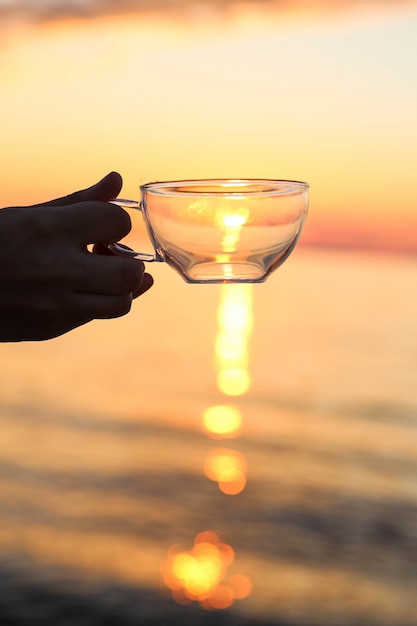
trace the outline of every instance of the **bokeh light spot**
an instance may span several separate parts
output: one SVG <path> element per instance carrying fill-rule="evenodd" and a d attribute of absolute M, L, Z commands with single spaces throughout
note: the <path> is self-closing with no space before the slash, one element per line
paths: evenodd
<path fill-rule="evenodd" d="M 199 602 L 202 607 L 208 610 L 223 610 L 229 608 L 236 599 L 242 599 L 251 593 L 251 584 L 248 578 L 242 575 L 234 575 L 227 580 L 228 569 L 234 561 L 235 555 L 233 548 L 229 545 L 221 541 L 217 534 L 212 531 L 205 531 L 196 535 L 192 549 L 183 551 L 179 546 L 173 546 L 168 552 L 167 557 L 162 566 L 162 574 L 164 582 L 171 591 L 173 599 L 180 604 L 187 604 L 194 601 Z"/>
<path fill-rule="evenodd" d="M 212 438 L 227 438 L 236 436 L 239 434 L 242 424 L 242 416 L 241 412 L 237 407 L 226 405 L 217 405 L 206 409 L 203 415 L 203 423 L 206 430 Z"/>
<path fill-rule="evenodd" d="M 227 495 L 236 495 L 245 489 L 246 483 L 247 462 L 244 455 L 237 451 L 225 448 L 218 448 L 211 451 L 204 463 L 204 474 L 211 480 L 218 483 L 220 490 Z"/>
<path fill-rule="evenodd" d="M 217 378 L 217 384 L 220 391 L 224 394 L 230 396 L 239 396 L 247 393 L 251 385 L 251 379 L 249 373 L 246 369 L 234 367 L 236 368 L 220 369 Z"/>
<path fill-rule="evenodd" d="M 219 488 L 224 494 L 229 495 L 236 495 L 242 492 L 245 488 L 247 480 L 245 475 L 242 471 L 235 469 L 230 469 L 222 472 L 218 482 Z"/>
<path fill-rule="evenodd" d="M 229 582 L 233 589 L 234 593 L 236 599 L 243 599 L 249 596 L 252 592 L 253 586 L 252 582 L 249 577 L 241 574 L 236 574 L 230 578 Z"/>
<path fill-rule="evenodd" d="M 235 597 L 233 588 L 228 585 L 223 584 L 218 586 L 212 595 L 208 598 L 206 602 L 208 608 L 218 610 L 223 610 L 229 608 L 235 602 Z"/>

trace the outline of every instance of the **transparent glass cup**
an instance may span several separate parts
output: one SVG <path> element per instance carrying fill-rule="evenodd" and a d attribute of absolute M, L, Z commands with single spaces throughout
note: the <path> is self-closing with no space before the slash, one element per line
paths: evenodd
<path fill-rule="evenodd" d="M 285 261 L 294 248 L 301 234 L 307 214 L 309 187 L 307 183 L 297 181 L 257 179 L 220 179 L 216 180 L 194 180 L 148 183 L 141 186 L 141 198 L 140 202 L 120 199 L 112 201 L 122 207 L 141 211 L 155 253 L 151 254 L 127 249 L 123 242 L 110 244 L 110 249 L 116 253 L 150 262 L 165 262 L 175 270 L 189 283 L 253 283 L 264 282 L 271 273 Z"/>

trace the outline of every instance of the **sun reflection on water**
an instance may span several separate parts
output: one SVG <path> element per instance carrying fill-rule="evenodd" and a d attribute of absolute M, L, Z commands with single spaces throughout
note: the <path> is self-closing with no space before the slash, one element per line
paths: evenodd
<path fill-rule="evenodd" d="M 217 534 L 210 530 L 197 535 L 191 550 L 182 550 L 175 546 L 171 548 L 162 567 L 163 580 L 171 592 L 173 599 L 180 604 L 187 604 L 196 601 L 206 610 L 226 610 L 236 601 L 248 597 L 252 592 L 252 582 L 247 576 L 240 574 L 227 576 L 228 567 L 233 563 L 235 555 L 232 546 L 221 542 Z M 252 300 L 252 285 L 229 284 L 222 287 L 217 316 L 218 328 L 214 349 L 218 391 L 225 396 L 241 396 L 249 391 L 251 381 L 249 371 L 249 352 L 248 347 L 253 325 Z M 243 453 L 233 449 L 220 447 L 212 450 L 205 459 L 203 470 L 208 479 L 217 483 L 220 491 L 227 496 L 236 496 L 244 491 L 247 481 L 247 460 Z M 242 410 L 231 403 L 220 403 L 205 409 L 202 419 L 205 432 L 213 439 L 234 438 L 240 434 L 243 420 Z M 232 229 L 239 229 L 243 223 L 238 214 L 226 224 Z M 232 245 L 230 230 L 227 245 Z"/>
<path fill-rule="evenodd" d="M 240 452 L 231 449 L 223 448 L 219 448 L 211 451 L 204 464 L 204 474 L 211 480 L 217 482 L 220 490 L 227 495 L 236 495 L 244 490 L 246 484 L 247 462 L 245 456 Z"/>
<path fill-rule="evenodd" d="M 249 356 L 248 345 L 253 325 L 252 300 L 252 286 L 248 284 L 223 285 L 218 312 L 218 331 L 215 346 L 215 356 L 217 375 L 217 386 L 222 393 L 228 396 L 241 396 L 249 391 L 251 383 L 249 368 Z"/>
<path fill-rule="evenodd" d="M 203 415 L 203 421 L 204 427 L 208 435 L 213 438 L 232 438 L 237 436 L 240 432 L 242 424 L 242 414 L 238 407 L 230 405 L 215 405 L 207 408 Z"/>
<path fill-rule="evenodd" d="M 175 601 L 181 604 L 187 604 L 194 601 L 199 602 L 202 607 L 209 610 L 220 610 L 229 608 L 236 600 L 244 598 L 251 594 L 252 584 L 249 578 L 241 574 L 228 576 L 228 569 L 234 561 L 235 553 L 231 546 L 222 542 L 217 534 L 212 531 L 204 531 L 195 537 L 193 547 L 189 550 L 181 550 L 177 545 L 171 548 L 162 567 L 162 574 L 165 583 L 170 590 Z"/>

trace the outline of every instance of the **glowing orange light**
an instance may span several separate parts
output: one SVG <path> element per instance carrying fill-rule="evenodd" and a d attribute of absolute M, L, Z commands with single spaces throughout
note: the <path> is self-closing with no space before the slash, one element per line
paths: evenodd
<path fill-rule="evenodd" d="M 210 531 L 206 531 L 197 535 L 191 550 L 183 551 L 176 547 L 171 548 L 162 567 L 162 571 L 164 582 L 171 591 L 173 599 L 180 604 L 187 604 L 197 600 L 206 610 L 222 610 L 231 606 L 236 599 L 242 599 L 250 594 L 252 587 L 249 579 L 242 575 L 231 576 L 230 581 L 226 580 L 228 567 L 233 563 L 235 555 L 231 546 L 222 542 L 216 533 Z"/>
<path fill-rule="evenodd" d="M 218 323 L 219 327 L 215 345 L 215 355 L 217 367 L 217 386 L 223 394 L 231 396 L 239 396 L 244 394 L 249 390 L 251 382 L 248 366 L 249 362 L 248 345 L 253 325 L 252 302 L 252 291 L 250 285 L 224 285 L 218 311 Z"/>
<path fill-rule="evenodd" d="M 229 284 L 231 285 L 224 285 L 222 291 L 221 299 L 218 311 L 218 320 L 220 328 L 233 332 L 240 330 L 244 336 L 251 333 L 253 323 L 251 307 L 252 301 L 252 289 L 250 285 Z"/>
<path fill-rule="evenodd" d="M 223 221 L 226 228 L 238 228 L 243 226 L 247 220 L 247 219 L 244 215 L 238 214 L 232 214 L 230 215 L 226 215 L 223 217 Z"/>
<path fill-rule="evenodd" d="M 253 587 L 251 580 L 245 575 L 238 574 L 231 577 L 229 582 L 234 592 L 236 599 L 243 599 L 247 597 L 251 594 Z"/>
<path fill-rule="evenodd" d="M 233 588 L 228 585 L 223 584 L 218 586 L 212 595 L 204 602 L 204 606 L 211 609 L 222 610 L 229 608 L 235 601 L 235 597 L 234 593 Z"/>
<path fill-rule="evenodd" d="M 217 385 L 219 390 L 226 395 L 233 396 L 240 396 L 245 394 L 249 390 L 251 383 L 249 372 L 243 368 L 228 368 L 219 370 L 217 377 Z"/>
<path fill-rule="evenodd" d="M 222 492 L 228 495 L 236 495 L 245 489 L 246 481 L 247 461 L 242 453 L 224 448 L 220 448 L 212 451 L 207 458 L 204 465 L 204 472 L 209 479 L 218 482 L 219 487 Z"/>
<path fill-rule="evenodd" d="M 248 362 L 247 341 L 245 334 L 237 331 L 235 328 L 232 332 L 226 329 L 221 329 L 218 333 L 215 344 L 215 352 L 217 360 L 222 363 L 223 368 L 228 364 L 232 366 L 238 363 L 246 367 Z"/>
<path fill-rule="evenodd" d="M 245 489 L 247 480 L 245 475 L 242 471 L 234 469 L 230 469 L 222 473 L 220 478 L 218 484 L 220 490 L 227 495 L 236 495 L 240 493 Z"/>
<path fill-rule="evenodd" d="M 203 415 L 203 423 L 205 428 L 212 437 L 223 438 L 233 437 L 240 433 L 242 422 L 242 415 L 240 411 L 237 407 L 225 405 L 219 405 L 207 408 Z"/>
<path fill-rule="evenodd" d="M 197 535 L 194 541 L 194 545 L 201 543 L 210 543 L 217 547 L 221 544 L 220 539 L 216 533 L 212 531 L 203 531 Z"/>

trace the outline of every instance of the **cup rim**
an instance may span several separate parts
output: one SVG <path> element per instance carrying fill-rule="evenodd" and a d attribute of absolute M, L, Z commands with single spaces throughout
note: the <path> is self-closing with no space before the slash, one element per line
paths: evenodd
<path fill-rule="evenodd" d="M 142 192 L 149 191 L 162 195 L 166 193 L 178 196 L 185 196 L 196 195 L 200 196 L 221 195 L 227 195 L 243 193 L 246 195 L 284 195 L 292 191 L 309 190 L 309 184 L 303 181 L 287 179 L 249 178 L 210 178 L 206 179 L 191 179 L 149 182 L 139 186 Z M 268 185 L 272 188 L 266 190 L 264 189 L 238 192 L 238 190 L 228 191 L 227 187 L 238 186 L 241 185 Z M 223 186 L 225 190 L 219 190 L 189 191 L 181 188 L 204 186 Z"/>

